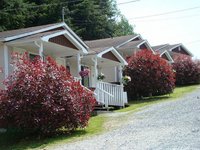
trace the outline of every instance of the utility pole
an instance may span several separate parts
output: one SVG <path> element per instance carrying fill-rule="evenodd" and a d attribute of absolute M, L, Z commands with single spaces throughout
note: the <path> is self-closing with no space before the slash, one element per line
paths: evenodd
<path fill-rule="evenodd" d="M 64 23 L 65 17 L 65 7 L 62 7 L 62 20 Z"/>

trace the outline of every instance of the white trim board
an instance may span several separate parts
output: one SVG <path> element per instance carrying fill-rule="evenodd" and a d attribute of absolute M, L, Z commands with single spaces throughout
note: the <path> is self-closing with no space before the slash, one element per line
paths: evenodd
<path fill-rule="evenodd" d="M 193 54 L 182 44 L 177 44 L 177 45 L 173 47 L 168 51 L 173 51 L 174 48 L 181 47 L 192 57 L 193 57 Z"/>
<path fill-rule="evenodd" d="M 77 42 L 75 43 L 79 43 L 81 44 L 77 44 L 82 48 L 80 49 L 84 52 L 82 53 L 87 53 L 88 47 L 75 33 L 71 30 L 69 26 L 63 22 L 61 23 L 55 24 L 49 27 L 45 27 L 42 29 L 37 30 L 35 31 L 24 33 L 13 36 L 8 37 L 0 39 L 0 41 L 4 41 L 6 42 L 17 39 L 21 38 L 35 34 L 42 32 L 43 32 L 57 28 L 62 27 L 66 28 L 64 29 L 69 33 L 67 34 L 71 34 L 72 35 L 68 35 L 75 41 Z"/>
<path fill-rule="evenodd" d="M 164 55 L 165 54 L 170 61 L 171 62 L 173 63 L 174 61 L 167 50 L 166 50 L 161 54 L 160 55 L 161 58 L 163 54 Z"/>
<path fill-rule="evenodd" d="M 111 52 L 116 56 L 114 57 L 117 57 L 120 62 L 124 65 L 128 65 L 128 64 L 124 58 L 120 55 L 114 47 L 113 47 L 106 49 L 98 54 L 97 53 L 97 57 L 103 58 L 102 57 L 102 55 L 110 51 Z"/>

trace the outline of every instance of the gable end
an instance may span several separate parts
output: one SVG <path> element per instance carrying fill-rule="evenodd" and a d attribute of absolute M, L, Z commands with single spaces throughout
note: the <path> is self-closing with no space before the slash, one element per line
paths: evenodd
<path fill-rule="evenodd" d="M 76 46 L 71 42 L 63 35 L 59 35 L 61 36 L 57 36 L 49 39 L 49 42 L 55 43 L 59 45 L 62 45 L 63 46 L 72 48 L 78 50 Z"/>
<path fill-rule="evenodd" d="M 102 55 L 102 58 L 104 58 L 112 60 L 118 62 L 120 62 L 116 56 L 110 51 Z"/>

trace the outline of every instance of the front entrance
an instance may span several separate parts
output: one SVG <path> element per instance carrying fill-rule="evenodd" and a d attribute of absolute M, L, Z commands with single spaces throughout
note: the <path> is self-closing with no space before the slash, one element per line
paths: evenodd
<path fill-rule="evenodd" d="M 82 85 L 86 87 L 90 87 L 89 74 L 87 75 L 89 76 L 82 76 Z M 89 70 L 89 67 L 87 66 L 81 66 L 81 71 Z"/>

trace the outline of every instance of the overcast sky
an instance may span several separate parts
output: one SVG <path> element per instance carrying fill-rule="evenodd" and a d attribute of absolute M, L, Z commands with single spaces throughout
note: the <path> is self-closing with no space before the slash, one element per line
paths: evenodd
<path fill-rule="evenodd" d="M 124 4 L 117 5 L 123 15 L 127 16 L 126 17 L 133 26 L 135 26 L 135 32 L 141 34 L 143 38 L 148 40 L 152 46 L 157 45 L 168 43 L 172 44 L 179 43 L 183 43 L 194 55 L 196 57 L 200 58 L 200 0 L 139 0 L 135 2 L 128 3 Z M 129 2 L 134 0 L 117 0 L 117 3 Z"/>

